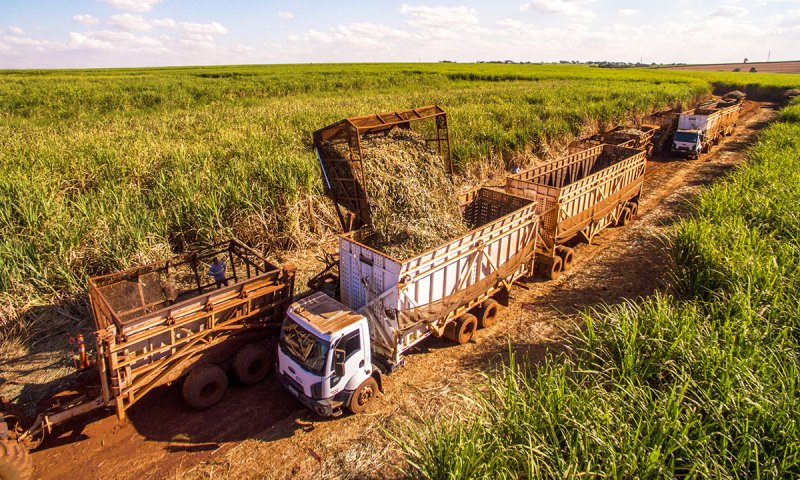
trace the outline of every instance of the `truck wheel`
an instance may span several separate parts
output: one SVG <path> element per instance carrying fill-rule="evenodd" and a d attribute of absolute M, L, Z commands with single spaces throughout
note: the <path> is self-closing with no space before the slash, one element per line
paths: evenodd
<path fill-rule="evenodd" d="M 628 205 L 631 211 L 631 219 L 634 220 L 637 218 L 638 214 L 638 203 L 636 202 L 630 202 Z"/>
<path fill-rule="evenodd" d="M 632 213 L 630 208 L 628 207 L 624 207 L 621 213 L 617 223 L 618 226 L 624 226 L 628 224 L 632 219 Z"/>
<path fill-rule="evenodd" d="M 463 344 L 470 341 L 478 325 L 477 317 L 469 313 L 466 313 L 457 320 L 450 322 L 445 328 L 444 336 L 457 344 Z"/>
<path fill-rule="evenodd" d="M 233 371 L 237 379 L 244 385 L 252 385 L 261 381 L 268 375 L 271 369 L 271 364 L 269 351 L 265 345 L 254 343 L 240 348 L 233 359 L 232 366 Z"/>
<path fill-rule="evenodd" d="M 477 316 L 478 326 L 481 328 L 490 328 L 496 321 L 500 305 L 496 300 L 488 298 L 476 312 Z"/>
<path fill-rule="evenodd" d="M 197 410 L 203 410 L 209 408 L 219 402 L 226 392 L 228 385 L 228 380 L 224 370 L 217 365 L 207 364 L 198 367 L 191 371 L 184 382 L 182 390 L 184 399 L 188 405 Z"/>
<path fill-rule="evenodd" d="M 557 254 L 552 259 L 552 264 L 548 265 L 544 264 L 546 279 L 554 280 L 560 277 L 563 270 L 563 263 L 561 259 Z"/>
<path fill-rule="evenodd" d="M 556 254 L 561 258 L 562 262 L 562 271 L 565 272 L 570 270 L 573 262 L 573 255 L 574 257 L 573 249 L 565 246 L 557 246 L 555 250 Z"/>
<path fill-rule="evenodd" d="M 13 440 L 0 440 L 0 479 L 5 480 L 28 480 L 32 478 L 32 471 L 33 469 L 32 460 L 28 451 L 24 446 Z"/>
<path fill-rule="evenodd" d="M 369 377 L 358 387 L 351 397 L 348 408 L 352 413 L 359 414 L 365 412 L 368 407 L 377 396 L 379 391 L 377 383 L 373 377 Z"/>

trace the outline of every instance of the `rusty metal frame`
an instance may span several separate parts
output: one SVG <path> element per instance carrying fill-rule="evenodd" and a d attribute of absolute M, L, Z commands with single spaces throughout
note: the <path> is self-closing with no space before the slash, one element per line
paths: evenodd
<path fill-rule="evenodd" d="M 231 267 L 231 274 L 226 278 L 237 284 L 241 278 L 245 280 L 279 268 L 270 263 L 263 255 L 237 240 L 231 240 L 212 245 L 206 248 L 189 253 L 172 257 L 165 261 L 104 275 L 91 277 L 88 281 L 88 294 L 97 329 L 103 329 L 114 323 L 121 330 L 133 322 L 126 321 L 124 317 L 146 317 L 146 310 L 155 311 L 168 307 L 164 301 L 148 305 L 140 294 L 140 304 L 132 309 L 121 311 L 115 309 L 103 291 L 122 282 L 137 280 L 145 274 L 168 272 L 184 265 L 189 266 L 194 272 L 196 280 L 196 287 L 188 290 L 176 292 L 178 298 L 186 296 L 194 297 L 214 290 L 214 281 L 204 283 L 200 280 L 199 261 L 222 255 L 227 256 Z M 243 262 L 246 272 L 237 272 L 233 257 Z"/>
<path fill-rule="evenodd" d="M 598 233 L 609 225 L 616 222 L 626 203 L 641 194 L 646 166 L 645 152 L 637 149 L 603 144 L 578 153 L 567 156 L 507 177 L 506 192 L 537 200 L 542 206 L 541 238 L 537 250 L 537 260 L 547 263 L 547 259 L 556 256 L 555 248 L 559 245 L 563 245 L 580 234 L 589 242 Z M 603 167 L 592 174 L 599 162 Z"/>
<path fill-rule="evenodd" d="M 433 120 L 437 137 L 425 140 L 431 143 L 435 142 L 437 150 L 443 160 L 448 173 L 453 174 L 452 156 L 446 111 L 436 105 L 427 106 L 391 112 L 346 118 L 316 131 L 313 135 L 314 149 L 321 168 L 325 195 L 333 200 L 343 231 L 348 232 L 372 224 L 368 200 L 370 195 L 363 186 L 367 185 L 363 165 L 364 160 L 361 143 L 361 136 L 385 132 L 395 128 L 411 128 L 412 122 Z M 323 157 L 323 147 L 327 143 L 348 143 L 349 157 L 345 159 Z M 332 164 L 345 161 L 350 167 L 350 177 L 334 176 L 328 173 L 333 171 Z"/>
<path fill-rule="evenodd" d="M 225 356 L 237 346 L 230 342 L 238 338 L 263 338 L 278 328 L 285 312 L 294 295 L 294 266 L 288 264 L 282 268 L 272 264 L 259 252 L 236 240 L 231 240 L 160 262 L 106 275 L 91 277 L 88 283 L 89 300 L 96 325 L 97 362 L 103 405 L 115 407 L 119 418 L 125 417 L 125 410 L 143 395 L 158 386 L 174 380 L 187 373 L 194 361 L 214 350 L 226 349 Z M 198 278 L 193 289 L 182 291 L 175 303 L 146 304 L 142 298 L 138 306 L 123 312 L 117 311 L 106 296 L 104 290 L 119 283 L 133 281 L 151 272 L 167 272 L 183 265 L 189 266 Z M 199 280 L 199 262 L 225 254 L 242 262 L 239 272 L 232 261 L 229 277 L 234 283 L 224 288 L 214 288 L 214 282 L 206 284 Z"/>

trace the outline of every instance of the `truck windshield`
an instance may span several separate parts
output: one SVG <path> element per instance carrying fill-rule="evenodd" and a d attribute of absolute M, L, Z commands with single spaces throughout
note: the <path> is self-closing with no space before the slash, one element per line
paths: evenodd
<path fill-rule="evenodd" d="M 688 142 L 692 143 L 697 141 L 697 132 L 681 132 L 679 131 L 675 133 L 674 140 L 680 142 Z"/>
<path fill-rule="evenodd" d="M 329 350 L 329 344 L 317 337 L 289 318 L 287 316 L 282 327 L 280 337 L 280 342 L 284 352 L 301 365 L 301 367 L 310 372 L 317 375 L 323 375 L 326 362 L 327 354 Z"/>

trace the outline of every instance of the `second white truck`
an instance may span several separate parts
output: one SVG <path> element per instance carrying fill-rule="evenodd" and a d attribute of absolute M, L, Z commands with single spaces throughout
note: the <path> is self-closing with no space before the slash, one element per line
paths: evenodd
<path fill-rule="evenodd" d="M 692 110 L 679 114 L 677 130 L 674 135 L 671 152 L 694 159 L 698 159 L 701 153 L 708 153 L 714 145 L 718 144 L 722 137 L 731 135 L 735 128 L 742 105 L 742 99 L 731 99 L 703 105 Z"/>

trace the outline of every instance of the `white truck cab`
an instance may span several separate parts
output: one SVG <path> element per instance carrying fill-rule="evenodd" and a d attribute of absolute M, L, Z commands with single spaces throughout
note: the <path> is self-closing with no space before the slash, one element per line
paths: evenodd
<path fill-rule="evenodd" d="M 671 152 L 685 155 L 691 158 L 696 158 L 704 149 L 704 136 L 702 130 L 678 130 L 675 133 L 671 149 Z"/>
<path fill-rule="evenodd" d="M 317 293 L 291 304 L 281 329 L 277 359 L 277 371 L 279 380 L 286 389 L 306 406 L 321 416 L 339 416 L 343 406 L 355 413 L 361 413 L 382 391 L 382 380 L 380 372 L 372 363 L 369 325 L 365 317 L 352 311 L 341 303 L 321 292 Z"/>

